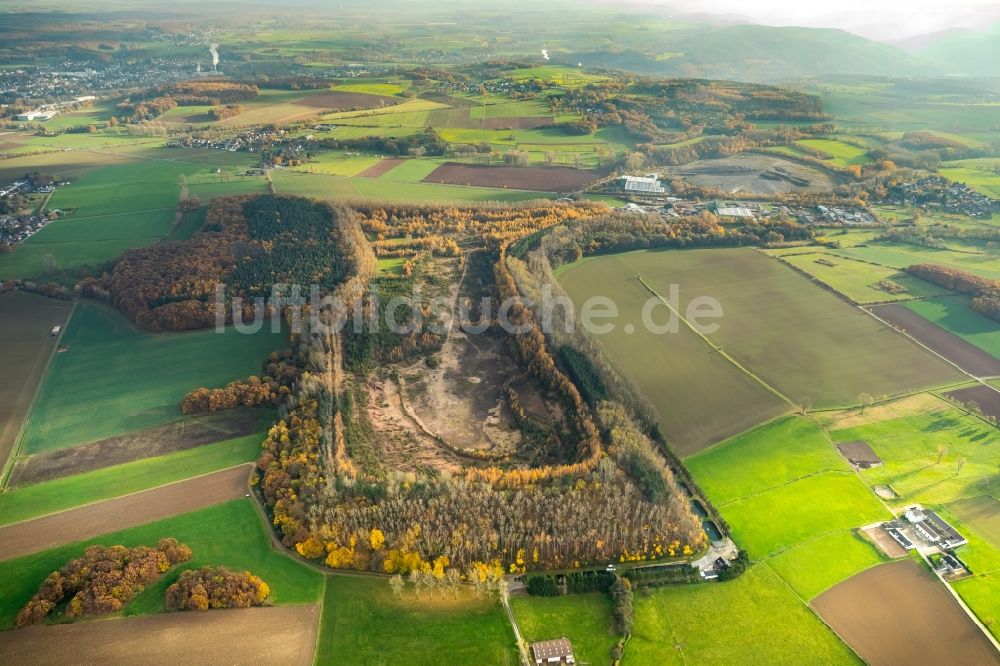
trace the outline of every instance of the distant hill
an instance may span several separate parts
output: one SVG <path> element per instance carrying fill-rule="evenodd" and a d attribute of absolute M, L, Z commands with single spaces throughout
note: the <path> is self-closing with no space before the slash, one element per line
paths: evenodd
<path fill-rule="evenodd" d="M 899 45 L 916 56 L 934 64 L 942 73 L 973 76 L 1000 76 L 1000 22 L 987 31 L 976 31 L 969 29 L 955 29 L 912 38 Z"/>
<path fill-rule="evenodd" d="M 866 39 L 840 30 L 750 25 L 694 26 L 663 32 L 651 42 L 648 34 L 642 36 L 640 43 L 630 43 L 631 50 L 570 53 L 567 58 L 590 66 L 607 66 L 649 74 L 772 82 L 808 76 L 822 76 L 834 74 L 863 74 L 881 76 L 903 76 L 935 74 L 937 68 L 918 55 L 911 54 L 895 46 Z"/>

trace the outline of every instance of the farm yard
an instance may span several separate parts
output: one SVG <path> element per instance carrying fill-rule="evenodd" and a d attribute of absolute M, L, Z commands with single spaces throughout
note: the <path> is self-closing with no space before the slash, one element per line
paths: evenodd
<path fill-rule="evenodd" d="M 982 664 L 998 664 L 1000 660 L 992 646 L 944 588 L 922 564 L 911 560 L 904 560 L 875 567 L 855 576 L 818 597 L 811 603 L 823 619 L 868 663 L 879 664 L 918 663 L 933 664 L 971 663 Z"/>
<path fill-rule="evenodd" d="M 54 357 L 33 410 L 22 444 L 23 453 L 31 454 L 80 444 L 180 419 L 180 402 L 187 392 L 201 386 L 213 388 L 258 372 L 268 353 L 285 345 L 285 334 L 272 332 L 265 325 L 258 334 L 242 334 L 230 327 L 222 334 L 210 331 L 169 334 L 152 334 L 138 330 L 120 314 L 103 305 L 87 302 L 78 306 L 60 341 L 65 350 Z M 103 418 L 93 419 L 94 413 L 101 413 Z"/>
<path fill-rule="evenodd" d="M 618 637 L 614 629 L 613 611 L 609 596 L 600 592 L 559 597 L 513 597 L 510 602 L 525 640 L 529 642 L 564 636 L 570 639 L 577 661 L 595 664 L 604 663 L 609 657 Z"/>

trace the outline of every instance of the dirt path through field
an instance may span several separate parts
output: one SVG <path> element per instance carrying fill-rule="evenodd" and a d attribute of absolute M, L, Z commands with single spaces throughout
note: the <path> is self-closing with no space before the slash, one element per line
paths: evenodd
<path fill-rule="evenodd" d="M 34 627 L 0 632 L 0 653 L 5 663 L 25 665 L 36 664 L 77 664 L 82 665 L 133 664 L 145 666 L 199 664 L 308 666 L 312 663 L 319 626 L 320 605 L 307 605 L 175 613 Z"/>
<path fill-rule="evenodd" d="M 228 500 L 243 497 L 247 492 L 247 482 L 251 465 L 245 464 L 239 466 L 109 500 L 95 503 L 0 528 L 0 560 L 15 558 L 55 547 L 199 509 Z"/>

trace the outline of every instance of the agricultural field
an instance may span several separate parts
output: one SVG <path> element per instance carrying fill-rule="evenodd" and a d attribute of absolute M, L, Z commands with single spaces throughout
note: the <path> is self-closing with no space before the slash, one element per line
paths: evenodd
<path fill-rule="evenodd" d="M 570 192 L 578 190 L 601 177 L 603 173 L 566 167 L 516 167 L 471 165 L 451 162 L 447 162 L 438 167 L 424 178 L 424 182 L 493 187 L 550 192 Z"/>
<path fill-rule="evenodd" d="M 140 491 L 253 461 L 258 457 L 264 434 L 256 434 L 149 458 L 31 485 L 9 489 L 0 496 L 0 526 L 91 503 Z"/>
<path fill-rule="evenodd" d="M 953 333 L 902 304 L 889 304 L 869 308 L 875 316 L 907 334 L 919 342 L 964 370 L 968 374 L 975 377 L 988 377 L 1000 375 L 1000 360 L 964 338 Z M 934 314 L 935 310 L 930 310 L 930 314 Z"/>
<path fill-rule="evenodd" d="M 606 663 L 611 659 L 611 651 L 619 639 L 614 626 L 613 611 L 609 595 L 604 593 L 589 593 L 554 597 L 542 597 L 522 596 L 511 598 L 510 603 L 524 638 L 529 642 L 564 636 L 570 639 L 577 661 L 595 664 Z"/>
<path fill-rule="evenodd" d="M 914 245 L 876 242 L 867 244 L 863 247 L 845 248 L 832 251 L 836 255 L 897 269 L 903 269 L 914 264 L 925 263 L 933 263 L 952 267 L 991 279 L 1000 279 L 1000 257 L 983 252 L 956 251 L 948 249 L 937 249 Z"/>
<path fill-rule="evenodd" d="M 190 193 L 206 200 L 215 196 L 263 190 L 266 185 L 263 180 L 238 179 L 229 183 L 208 175 L 210 164 L 169 159 L 130 159 L 139 153 L 112 154 L 81 151 L 67 153 L 80 157 L 78 178 L 53 194 L 47 206 L 66 212 L 68 216 L 50 223 L 8 254 L 0 256 L 0 278 L 39 277 L 58 269 L 72 269 L 86 264 L 95 265 L 114 259 L 127 249 L 151 244 L 166 236 L 173 228 L 183 180 L 190 181 Z M 36 163 L 32 168 L 43 168 L 44 164 Z M 148 147 L 140 146 L 136 150 L 148 151 Z"/>
<path fill-rule="evenodd" d="M 641 588 L 635 596 L 635 629 L 626 649 L 625 663 L 643 666 L 700 663 L 732 663 L 734 654 L 743 662 L 766 663 L 858 664 L 858 660 L 848 647 L 809 610 L 766 564 L 757 564 L 735 581 L 719 585 L 697 585 L 666 587 L 657 589 Z"/>
<path fill-rule="evenodd" d="M 559 282 L 578 308 L 590 297 L 600 295 L 612 297 L 625 321 L 609 334 L 597 336 L 597 340 L 616 368 L 641 391 L 651 404 L 672 448 L 680 455 L 692 454 L 720 440 L 751 428 L 759 422 L 786 412 L 790 406 L 723 358 L 690 329 L 681 324 L 675 333 L 660 336 L 641 324 L 639 314 L 650 295 L 634 278 L 637 272 L 630 266 L 636 255 L 611 255 L 587 259 L 562 269 L 558 275 Z M 633 334 L 626 333 L 628 324 L 633 326 Z"/>
<path fill-rule="evenodd" d="M 952 368 L 887 327 L 774 260 L 752 250 L 726 250 L 642 251 L 597 259 L 581 264 L 583 272 L 603 262 L 621 262 L 621 278 L 596 281 L 606 290 L 638 275 L 661 295 L 669 293 L 669 285 L 678 284 L 682 295 L 714 297 L 725 313 L 710 340 L 755 375 L 778 390 L 796 405 L 805 400 L 818 407 L 853 403 L 861 392 L 882 395 L 956 382 L 961 376 Z"/>
<path fill-rule="evenodd" d="M 279 666 L 308 666 L 312 664 L 320 609 L 317 604 L 264 608 L 234 609 L 209 613 L 184 612 L 87 623 L 29 627 L 0 633 L 0 650 L 12 663 L 65 663 L 79 660 L 81 655 L 100 663 L 184 663 L 192 658 L 192 645 L 197 646 L 197 658 L 205 663 L 248 663 Z M 254 640 L 266 635 L 268 640 Z M 183 641 L 175 638 L 184 635 Z"/>
<path fill-rule="evenodd" d="M 46 375 L 22 442 L 22 452 L 30 454 L 74 445 L 156 425 L 181 418 L 179 403 L 187 392 L 201 386 L 217 387 L 259 371 L 268 353 L 285 345 L 285 334 L 270 332 L 269 325 L 253 335 L 242 334 L 230 327 L 222 334 L 210 331 L 164 334 L 152 334 L 138 330 L 119 313 L 96 303 L 85 302 L 78 306 L 63 335 L 60 343 L 66 349 L 56 355 Z M 103 418 L 93 419 L 94 413 L 101 413 Z"/>
<path fill-rule="evenodd" d="M 246 496 L 251 465 L 241 465 L 131 494 L 89 504 L 0 527 L 0 561 L 29 555 L 68 543 L 85 540 L 104 534 L 138 526 Z"/>
<path fill-rule="evenodd" d="M 1000 337 L 996 336 L 997 323 L 969 308 L 969 301 L 966 297 L 952 296 L 911 302 L 906 304 L 907 308 L 949 332 L 954 334 L 985 352 L 1000 360 Z"/>
<path fill-rule="evenodd" d="M 948 293 L 944 289 L 898 270 L 845 258 L 826 252 L 789 253 L 781 254 L 782 260 L 858 304 L 866 304 L 922 298 Z M 902 289 L 899 293 L 882 288 L 883 281 L 888 281 Z"/>
<path fill-rule="evenodd" d="M 327 576 L 319 638 L 316 654 L 316 664 L 340 664 L 349 653 L 352 663 L 398 663 L 436 665 L 442 663 L 442 658 L 454 663 L 478 663 L 515 666 L 518 662 L 517 648 L 511 628 L 498 601 L 474 598 L 471 589 L 463 588 L 457 598 L 443 598 L 436 592 L 426 590 L 418 600 L 411 585 L 404 589 L 401 600 L 395 597 L 385 577 Z"/>
<path fill-rule="evenodd" d="M 997 461 L 1000 454 L 1000 430 L 938 398 L 924 403 L 919 412 L 900 416 L 889 413 L 883 419 L 876 411 L 864 423 L 845 427 L 837 427 L 836 417 L 831 415 L 830 436 L 838 442 L 863 440 L 868 443 L 885 464 L 859 472 L 869 485 L 888 485 L 897 496 L 888 502 L 898 508 L 914 503 L 942 504 L 998 492 L 1000 488 L 1000 474 L 997 469 Z"/>
<path fill-rule="evenodd" d="M 14 381 L 4 382 L 0 388 L 0 468 L 0 477 L 6 477 L 6 463 L 34 399 L 46 367 L 59 339 L 49 334 L 55 325 L 64 326 L 73 308 L 72 302 L 45 298 L 19 291 L 0 294 L 0 339 L 4 340 L 4 366 Z"/>
<path fill-rule="evenodd" d="M 934 576 L 922 564 L 912 560 L 904 560 L 869 569 L 828 591 L 813 601 L 813 606 L 824 620 L 863 658 L 870 663 L 962 663 L 995 664 L 1000 662 L 993 647 Z"/>
<path fill-rule="evenodd" d="M 164 612 L 163 596 L 166 587 L 173 583 L 183 570 L 210 565 L 255 572 L 270 585 L 274 604 L 303 604 L 321 601 L 324 575 L 273 549 L 265 526 L 251 500 L 241 498 L 204 509 L 98 537 L 84 542 L 73 543 L 23 557 L 0 562 L 0 628 L 11 628 L 16 613 L 34 593 L 46 575 L 82 553 L 86 546 L 93 544 L 132 546 L 154 544 L 161 538 L 173 537 L 192 547 L 193 555 L 190 561 L 173 570 L 149 587 L 122 611 L 125 616 L 145 615 Z"/>
<path fill-rule="evenodd" d="M 980 193 L 995 199 L 1000 199 L 1000 175 L 998 171 L 967 167 L 950 167 L 938 169 L 941 175 L 951 180 L 968 185 Z"/>
<path fill-rule="evenodd" d="M 796 142 L 796 144 L 834 156 L 828 162 L 833 165 L 842 168 L 854 165 L 865 165 L 871 161 L 865 149 L 834 139 L 805 139 Z"/>

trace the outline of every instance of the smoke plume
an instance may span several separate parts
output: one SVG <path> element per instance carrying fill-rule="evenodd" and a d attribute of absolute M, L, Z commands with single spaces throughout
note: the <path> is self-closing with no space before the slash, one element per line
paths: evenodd
<path fill-rule="evenodd" d="M 217 71 L 217 67 L 219 60 L 219 56 L 217 51 L 219 44 L 215 43 L 211 43 L 209 46 L 210 53 L 211 53 L 213 69 Z"/>

